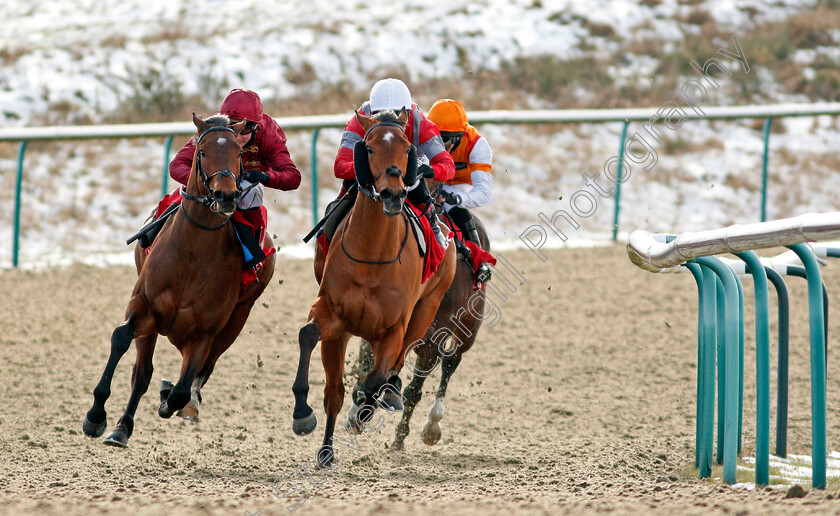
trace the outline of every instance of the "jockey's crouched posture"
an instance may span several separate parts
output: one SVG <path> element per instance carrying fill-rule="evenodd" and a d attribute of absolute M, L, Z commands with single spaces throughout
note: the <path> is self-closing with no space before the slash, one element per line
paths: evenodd
<path fill-rule="evenodd" d="M 247 193 L 239 200 L 237 212 L 253 227 L 253 235 L 247 236 L 240 225 L 235 224 L 240 239 L 246 252 L 245 263 L 246 268 L 255 266 L 266 257 L 262 249 L 267 221 L 267 211 L 263 204 L 263 185 L 282 190 L 294 190 L 300 186 L 301 174 L 292 160 L 286 145 L 286 136 L 275 120 L 263 112 L 263 105 L 257 93 L 244 89 L 233 89 L 226 97 L 219 109 L 219 113 L 228 116 L 231 126 L 245 120 L 247 125 L 236 138 L 242 146 L 242 164 L 241 189 Z M 169 166 L 170 177 L 185 186 L 189 179 L 195 153 L 196 135 L 179 151 Z M 141 236 L 141 244 L 148 248 L 155 234 Z"/>
<path fill-rule="evenodd" d="M 492 197 L 492 152 L 489 144 L 468 121 L 464 107 L 460 102 L 449 99 L 440 99 L 433 105 L 428 114 L 428 119 L 437 125 L 447 152 L 451 155 L 455 163 L 455 175 L 443 185 L 441 194 L 445 202 L 444 208 L 452 220 L 461 230 L 465 238 L 480 248 L 481 245 L 473 218 L 468 209 L 480 207 L 489 203 Z M 486 263 L 482 263 L 476 273 L 476 280 L 480 283 L 486 283 L 490 278 L 490 266 Z M 457 244 L 459 251 L 470 261 L 468 247 Z"/>
<path fill-rule="evenodd" d="M 451 156 L 446 151 L 437 128 L 411 99 L 411 95 L 406 85 L 398 79 L 389 78 L 378 81 L 371 90 L 369 101 L 364 102 L 358 111 L 366 116 L 370 116 L 384 110 L 392 110 L 398 113 L 404 108 L 409 115 L 405 128 L 407 139 L 416 147 L 418 158 L 418 182 L 414 185 L 405 185 L 409 191 L 407 198 L 415 207 L 432 202 L 424 177 L 429 177 L 442 182 L 454 178 L 455 166 Z M 353 186 L 356 178 L 353 154 L 355 144 L 364 139 L 365 131 L 354 115 L 346 125 L 334 165 L 334 172 L 336 177 L 344 180 L 342 194 Z M 351 193 L 337 207 L 329 206 L 333 214 L 328 221 L 326 229 L 328 237 L 353 204 L 354 198 Z M 437 240 L 442 247 L 446 247 L 446 240 L 438 226 L 434 209 L 427 209 L 426 212 Z"/>

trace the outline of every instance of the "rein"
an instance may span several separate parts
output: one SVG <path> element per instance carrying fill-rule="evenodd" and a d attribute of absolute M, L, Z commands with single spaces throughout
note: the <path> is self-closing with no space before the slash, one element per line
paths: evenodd
<path fill-rule="evenodd" d="M 342 227 L 342 231 L 340 239 L 341 248 L 344 253 L 350 260 L 358 263 L 379 265 L 390 264 L 400 261 L 407 244 L 409 231 L 409 224 L 405 212 L 402 213 L 405 226 L 405 235 L 399 251 L 397 257 L 389 261 L 372 261 L 359 259 L 352 256 L 347 250 L 345 246 L 344 239 L 346 229 L 349 224 L 352 213 L 352 209 L 346 218 L 347 222 Z"/>

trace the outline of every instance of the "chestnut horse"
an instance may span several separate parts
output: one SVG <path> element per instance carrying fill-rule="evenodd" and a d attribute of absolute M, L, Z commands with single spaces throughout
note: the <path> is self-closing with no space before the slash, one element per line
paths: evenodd
<path fill-rule="evenodd" d="M 201 389 L 211 374 L 217 360 L 235 340 L 245 323 L 252 307 L 271 279 L 274 269 L 275 255 L 266 258 L 257 281 L 244 290 L 240 287 L 244 256 L 231 219 L 241 194 L 241 146 L 235 137 L 245 126 L 245 121 L 229 127 L 229 118 L 217 114 L 203 121 L 193 113 L 193 121 L 197 129 L 193 166 L 179 210 L 167 220 L 148 255 L 138 244 L 135 249 L 135 261 L 138 277 L 125 313 L 125 320 L 112 333 L 110 354 L 103 375 L 93 392 L 94 401 L 83 422 L 83 432 L 90 437 L 101 436 L 107 425 L 105 403 L 109 396 L 111 380 L 118 362 L 135 339 L 136 359 L 132 373 L 132 390 L 125 412 L 104 443 L 124 447 L 133 431 L 135 411 L 150 382 L 153 371 L 152 359 L 158 334 L 167 336 L 183 356 L 180 377 L 175 386 L 162 389 L 159 416 L 168 418 L 177 411 L 183 417 L 197 421 Z M 273 244 L 266 235 L 267 246 Z"/>
<path fill-rule="evenodd" d="M 410 232 L 404 209 L 407 190 L 416 180 L 416 150 L 404 134 L 407 112 L 403 110 L 398 115 L 386 110 L 371 118 L 356 112 L 356 118 L 366 131 L 364 139 L 356 145 L 354 155 L 355 169 L 360 191 L 349 214 L 337 229 L 325 259 L 320 283 L 319 293 L 310 311 L 308 321 L 299 333 L 300 359 L 297 374 L 292 388 L 295 398 L 293 430 L 297 435 L 307 435 L 315 429 L 317 421 L 307 399 L 309 388 L 308 373 L 311 354 L 319 340 L 326 379 L 324 405 L 327 416 L 324 440 L 317 457 L 321 467 L 330 465 L 335 454 L 332 444 L 336 419 L 343 405 L 345 390 L 343 379 L 346 345 L 352 334 L 371 342 L 375 362 L 356 403 L 360 408 L 357 424 L 362 425 L 372 417 L 376 402 L 390 403 L 381 388 L 389 385 L 391 408 L 401 408 L 392 393 L 401 389 L 399 375 L 408 346 L 425 334 L 455 274 L 455 248 L 449 245 L 437 270 L 426 282 L 422 282 L 423 259 Z M 361 429 L 351 427 L 347 428 L 358 433 Z"/>
<path fill-rule="evenodd" d="M 463 354 L 473 346 L 482 322 L 486 317 L 484 313 L 486 285 L 479 290 L 474 289 L 472 265 L 459 257 L 454 278 L 450 287 L 443 298 L 433 321 L 420 343 L 412 348 L 417 357 L 413 361 L 407 357 L 408 367 L 412 373 L 412 379 L 403 392 L 404 409 L 391 449 L 403 450 L 404 442 L 410 431 L 409 424 L 414 411 L 422 396 L 423 383 L 440 367 L 441 376 L 434 403 L 430 409 L 427 421 L 421 433 L 422 441 L 428 445 L 435 445 L 441 437 L 440 421 L 444 415 L 444 400 L 450 378 L 460 363 Z M 372 365 L 371 348 L 367 342 L 361 342 L 357 364 L 353 370 L 358 372 L 357 391 L 361 388 L 363 379 Z M 490 252 L 490 243 L 484 224 L 473 214 L 482 249 Z"/>

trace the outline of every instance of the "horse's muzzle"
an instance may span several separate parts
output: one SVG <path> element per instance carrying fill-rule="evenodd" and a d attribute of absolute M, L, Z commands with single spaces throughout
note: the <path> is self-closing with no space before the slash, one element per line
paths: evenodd
<path fill-rule="evenodd" d="M 215 190 L 213 193 L 213 204 L 211 208 L 214 211 L 228 217 L 234 213 L 240 195 L 239 191 L 230 192 L 226 192 L 219 190 Z"/>
<path fill-rule="evenodd" d="M 407 194 L 407 190 L 404 188 L 400 189 L 398 193 L 395 193 L 392 189 L 386 188 L 379 193 L 379 197 L 383 204 L 383 212 L 389 216 L 398 216 L 402 211 Z"/>

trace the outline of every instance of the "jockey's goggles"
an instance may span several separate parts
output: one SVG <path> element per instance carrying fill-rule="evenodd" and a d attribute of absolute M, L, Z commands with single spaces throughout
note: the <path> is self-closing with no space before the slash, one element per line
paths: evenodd
<path fill-rule="evenodd" d="M 238 134 L 242 135 L 246 135 L 252 133 L 258 126 L 258 122 L 246 121 L 245 128 Z M 241 122 L 241 120 L 237 120 L 235 121 L 231 120 L 229 126 L 232 126 L 236 124 Z"/>
<path fill-rule="evenodd" d="M 451 144 L 455 147 L 457 147 L 461 140 L 463 133 L 461 132 L 441 132 L 441 138 L 444 145 L 447 146 Z"/>

